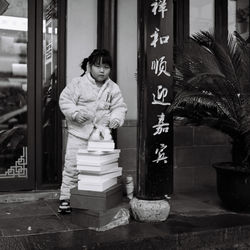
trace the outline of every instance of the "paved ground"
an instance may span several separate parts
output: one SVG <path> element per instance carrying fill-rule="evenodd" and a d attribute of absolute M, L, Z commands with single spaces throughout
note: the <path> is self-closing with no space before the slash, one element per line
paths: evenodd
<path fill-rule="evenodd" d="M 165 222 L 155 223 L 143 223 L 137 222 L 131 219 L 129 224 L 117 227 L 108 231 L 100 232 L 88 229 L 88 226 L 81 226 L 74 220 L 75 216 L 74 211 L 71 215 L 61 216 L 57 214 L 57 209 L 58 203 L 56 199 L 43 199 L 32 201 L 4 203 L 0 203 L 0 250 L 26 249 L 31 250 L 42 249 L 46 250 L 53 249 L 106 249 L 110 250 L 115 249 L 127 249 L 131 250 L 162 249 L 228 249 L 250 249 L 250 214 L 244 214 L 234 213 L 223 209 L 215 193 L 211 192 L 201 192 L 203 193 L 181 194 L 173 196 L 171 202 L 171 213 L 169 217 Z"/>

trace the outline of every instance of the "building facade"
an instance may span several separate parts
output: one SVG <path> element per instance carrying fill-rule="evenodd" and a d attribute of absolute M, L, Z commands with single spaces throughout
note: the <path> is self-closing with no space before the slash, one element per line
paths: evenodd
<path fill-rule="evenodd" d="M 227 36 L 228 32 L 236 30 L 249 42 L 249 0 L 164 0 L 160 1 L 128 0 L 1 0 L 0 31 L 0 138 L 0 191 L 9 191 L 55 189 L 60 186 L 64 152 L 67 135 L 66 124 L 58 106 L 58 97 L 64 86 L 81 73 L 80 64 L 83 58 L 88 56 L 95 47 L 110 49 L 114 62 L 111 78 L 119 84 L 128 107 L 127 117 L 124 126 L 118 129 L 115 136 L 117 147 L 122 149 L 119 163 L 123 170 L 123 178 L 127 175 L 132 175 L 137 181 L 137 167 L 145 162 L 140 160 L 145 153 L 141 145 L 148 130 L 144 127 L 145 117 L 141 112 L 150 100 L 143 97 L 144 83 L 149 77 L 149 73 L 143 68 L 149 57 L 149 49 L 144 49 L 145 33 L 152 28 L 157 33 L 160 27 L 153 27 L 154 23 L 147 22 L 146 8 L 154 8 L 155 13 L 165 6 L 166 13 L 172 13 L 167 21 L 170 25 L 161 36 L 169 39 L 168 55 L 173 65 L 175 60 L 174 48 L 183 45 L 189 36 L 201 30 L 213 31 L 218 38 Z M 223 160 L 230 160 L 230 143 L 225 135 L 204 127 L 198 128 L 174 124 L 171 134 L 174 139 L 171 145 L 173 157 L 171 178 L 172 191 L 176 192 L 206 188 L 213 188 L 215 184 L 215 174 L 211 166 L 212 162 Z"/>

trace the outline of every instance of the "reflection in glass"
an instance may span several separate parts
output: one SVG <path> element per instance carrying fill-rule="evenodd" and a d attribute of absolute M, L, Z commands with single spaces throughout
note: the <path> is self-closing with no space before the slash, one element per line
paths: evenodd
<path fill-rule="evenodd" d="M 44 0 L 43 5 L 43 83 L 43 108 L 42 112 L 43 116 L 43 135 L 42 140 L 43 144 L 43 166 L 42 173 L 43 183 L 54 183 L 58 181 L 58 176 L 57 174 L 58 168 L 56 165 L 57 140 L 59 131 L 56 130 L 58 122 L 56 112 L 58 104 L 56 91 L 57 93 L 57 59 L 58 43 L 57 31 L 58 27 L 57 6 L 57 0 Z"/>
<path fill-rule="evenodd" d="M 249 39 L 249 0 L 236 0 L 238 1 L 229 0 L 228 3 L 228 29 L 230 33 L 237 31 L 245 40 Z"/>
<path fill-rule="evenodd" d="M 213 32 L 214 30 L 214 0 L 190 0 L 190 35 L 194 34 L 202 30 L 203 31 L 209 31 Z"/>
<path fill-rule="evenodd" d="M 228 31 L 229 33 L 233 33 L 236 29 L 236 1 L 229 0 L 228 3 Z"/>
<path fill-rule="evenodd" d="M 5 12 L 4 11 L 0 17 L 0 178 L 28 178 L 27 167 L 27 52 L 28 30 L 27 14 L 28 6 L 27 0 L 21 0 L 17 1 L 13 0 L 8 0 L 9 5 Z"/>

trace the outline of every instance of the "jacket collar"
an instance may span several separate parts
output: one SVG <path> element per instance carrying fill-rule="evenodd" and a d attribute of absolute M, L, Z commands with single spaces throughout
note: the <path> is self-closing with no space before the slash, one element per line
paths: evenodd
<path fill-rule="evenodd" d="M 91 75 L 89 72 L 86 74 L 86 76 L 91 83 L 95 85 L 96 85 L 96 81 L 95 80 Z M 107 84 L 110 80 L 110 78 L 108 78 L 108 80 L 107 78 L 105 82 L 104 82 L 102 87 Z"/>

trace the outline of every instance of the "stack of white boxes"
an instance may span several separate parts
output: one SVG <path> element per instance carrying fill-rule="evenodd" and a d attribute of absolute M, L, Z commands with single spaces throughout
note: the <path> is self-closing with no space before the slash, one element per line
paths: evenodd
<path fill-rule="evenodd" d="M 118 179 L 118 177 L 122 175 L 122 168 L 118 167 L 118 162 L 120 154 L 120 149 L 115 149 L 115 145 L 113 141 L 89 141 L 87 149 L 79 149 L 77 156 L 77 168 L 79 172 L 77 188 L 71 189 L 71 203 L 73 210 L 72 222 L 82 226 L 99 227 L 108 224 L 118 211 L 122 202 L 122 186 Z"/>
<path fill-rule="evenodd" d="M 77 170 L 79 171 L 78 180 L 78 190 L 98 191 L 102 192 L 113 186 L 117 183 L 117 178 L 122 175 L 122 168 L 118 168 L 118 161 L 120 153 L 120 149 L 114 149 L 115 146 L 113 141 L 90 141 L 86 150 L 82 149 L 79 150 L 77 156 Z"/>

